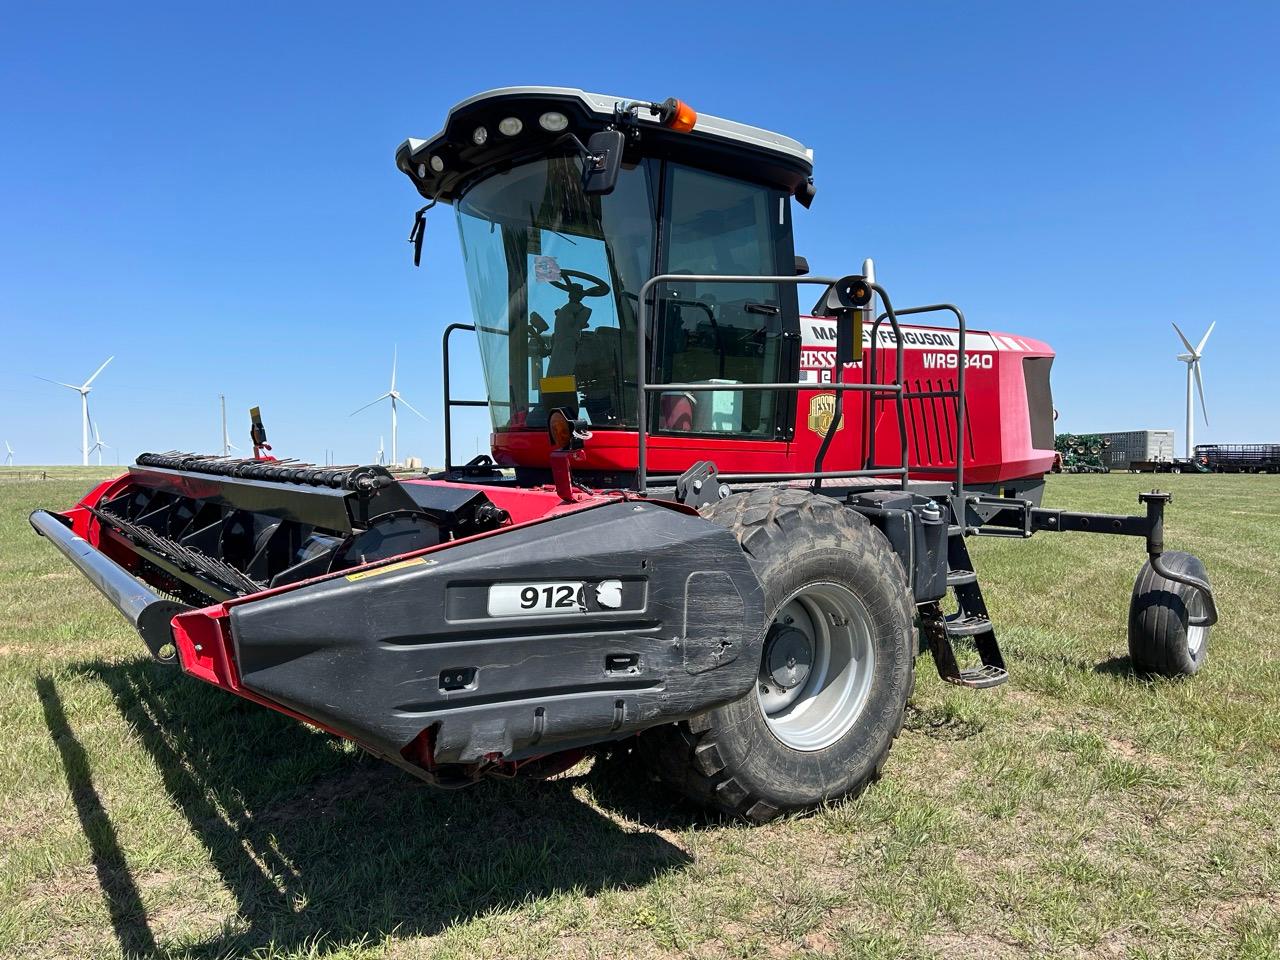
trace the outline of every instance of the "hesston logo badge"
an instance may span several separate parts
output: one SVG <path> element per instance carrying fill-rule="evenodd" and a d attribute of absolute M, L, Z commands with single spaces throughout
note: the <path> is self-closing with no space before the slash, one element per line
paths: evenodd
<path fill-rule="evenodd" d="M 810 398 L 807 425 L 810 430 L 820 436 L 825 436 L 831 425 L 835 412 L 835 393 L 819 393 Z M 836 428 L 837 432 L 844 428 L 843 414 Z"/>

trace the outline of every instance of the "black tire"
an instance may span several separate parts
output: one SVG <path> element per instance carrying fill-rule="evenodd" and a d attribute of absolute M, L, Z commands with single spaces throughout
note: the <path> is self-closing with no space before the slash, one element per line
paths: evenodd
<path fill-rule="evenodd" d="M 902 728 L 907 701 L 913 689 L 916 642 L 913 601 L 901 563 L 882 534 L 863 517 L 831 499 L 795 489 L 766 488 L 733 496 L 703 509 L 704 516 L 735 531 L 763 586 L 769 625 L 784 605 L 813 584 L 817 590 L 844 588 L 865 610 L 866 640 L 872 651 L 863 700 L 853 724 L 826 747 L 795 750 L 774 735 L 755 689 L 741 699 L 684 722 L 652 731 L 640 738 L 641 752 L 659 778 L 699 803 L 754 823 L 767 822 L 782 813 L 807 809 L 834 798 L 857 793 L 880 774 L 891 747 Z"/>
<path fill-rule="evenodd" d="M 1128 638 L 1131 661 L 1136 671 L 1168 677 L 1191 676 L 1203 666 L 1208 649 L 1209 627 L 1190 627 L 1189 620 L 1203 613 L 1203 599 L 1193 588 L 1158 575 L 1147 561 L 1135 581 L 1129 615 Z M 1208 582 L 1203 562 L 1191 554 L 1171 551 L 1163 554 L 1163 564 L 1172 572 L 1186 574 Z"/>

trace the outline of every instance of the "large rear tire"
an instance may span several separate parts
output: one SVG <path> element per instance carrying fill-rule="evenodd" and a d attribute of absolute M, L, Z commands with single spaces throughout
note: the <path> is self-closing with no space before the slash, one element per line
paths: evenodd
<path fill-rule="evenodd" d="M 913 686 L 916 645 L 913 602 L 902 566 L 884 536 L 859 515 L 831 499 L 799 490 L 770 488 L 732 496 L 703 510 L 705 517 L 734 531 L 763 585 L 768 621 L 760 674 L 755 689 L 740 700 L 641 737 L 641 750 L 659 777 L 697 802 L 756 823 L 859 791 L 880 772 L 903 723 L 905 707 Z"/>
<path fill-rule="evenodd" d="M 1135 581 L 1129 615 L 1128 640 L 1131 662 L 1138 672 L 1170 677 L 1191 676 L 1200 670 L 1207 654 L 1210 627 L 1191 625 L 1190 620 L 1204 614 L 1203 600 L 1198 591 L 1184 584 L 1169 580 L 1155 572 L 1147 560 Z M 1204 566 L 1198 558 L 1185 552 L 1170 551 L 1163 554 L 1163 563 L 1171 572 L 1185 574 L 1209 582 Z"/>

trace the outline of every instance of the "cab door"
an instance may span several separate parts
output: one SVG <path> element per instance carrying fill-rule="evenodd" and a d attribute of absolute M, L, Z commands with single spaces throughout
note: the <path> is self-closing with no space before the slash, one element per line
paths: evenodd
<path fill-rule="evenodd" d="M 731 284 L 690 281 L 664 284 L 655 305 L 656 324 L 650 376 L 653 383 L 715 383 L 725 388 L 711 392 L 674 390 L 657 394 L 650 427 L 656 433 L 787 441 L 793 432 L 795 396 L 789 392 L 733 390 L 735 384 L 796 381 L 797 371 L 798 311 L 795 285 L 770 283 Z M 789 197 L 775 189 L 668 162 L 664 170 L 662 196 L 663 216 L 659 271 L 666 274 L 715 275 L 787 275 L 795 271 Z"/>

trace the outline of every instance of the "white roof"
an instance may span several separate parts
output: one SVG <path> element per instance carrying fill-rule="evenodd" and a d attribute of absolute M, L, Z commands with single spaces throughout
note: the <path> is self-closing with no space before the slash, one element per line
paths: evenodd
<path fill-rule="evenodd" d="M 705 114 L 699 112 L 695 134 L 738 142 L 785 155 L 812 165 L 813 152 L 794 139 L 760 128 Z M 634 102 L 627 98 L 587 92 L 580 89 L 544 86 L 521 86 L 492 89 L 475 95 L 457 104 L 451 109 L 450 114 L 479 101 L 513 95 L 547 95 L 575 97 L 590 111 L 607 120 L 613 116 L 616 105 Z M 444 129 L 428 140 L 409 138 L 401 145 L 412 154 L 426 144 L 444 135 Z M 640 122 L 658 123 L 657 119 L 640 110 L 638 117 Z"/>

